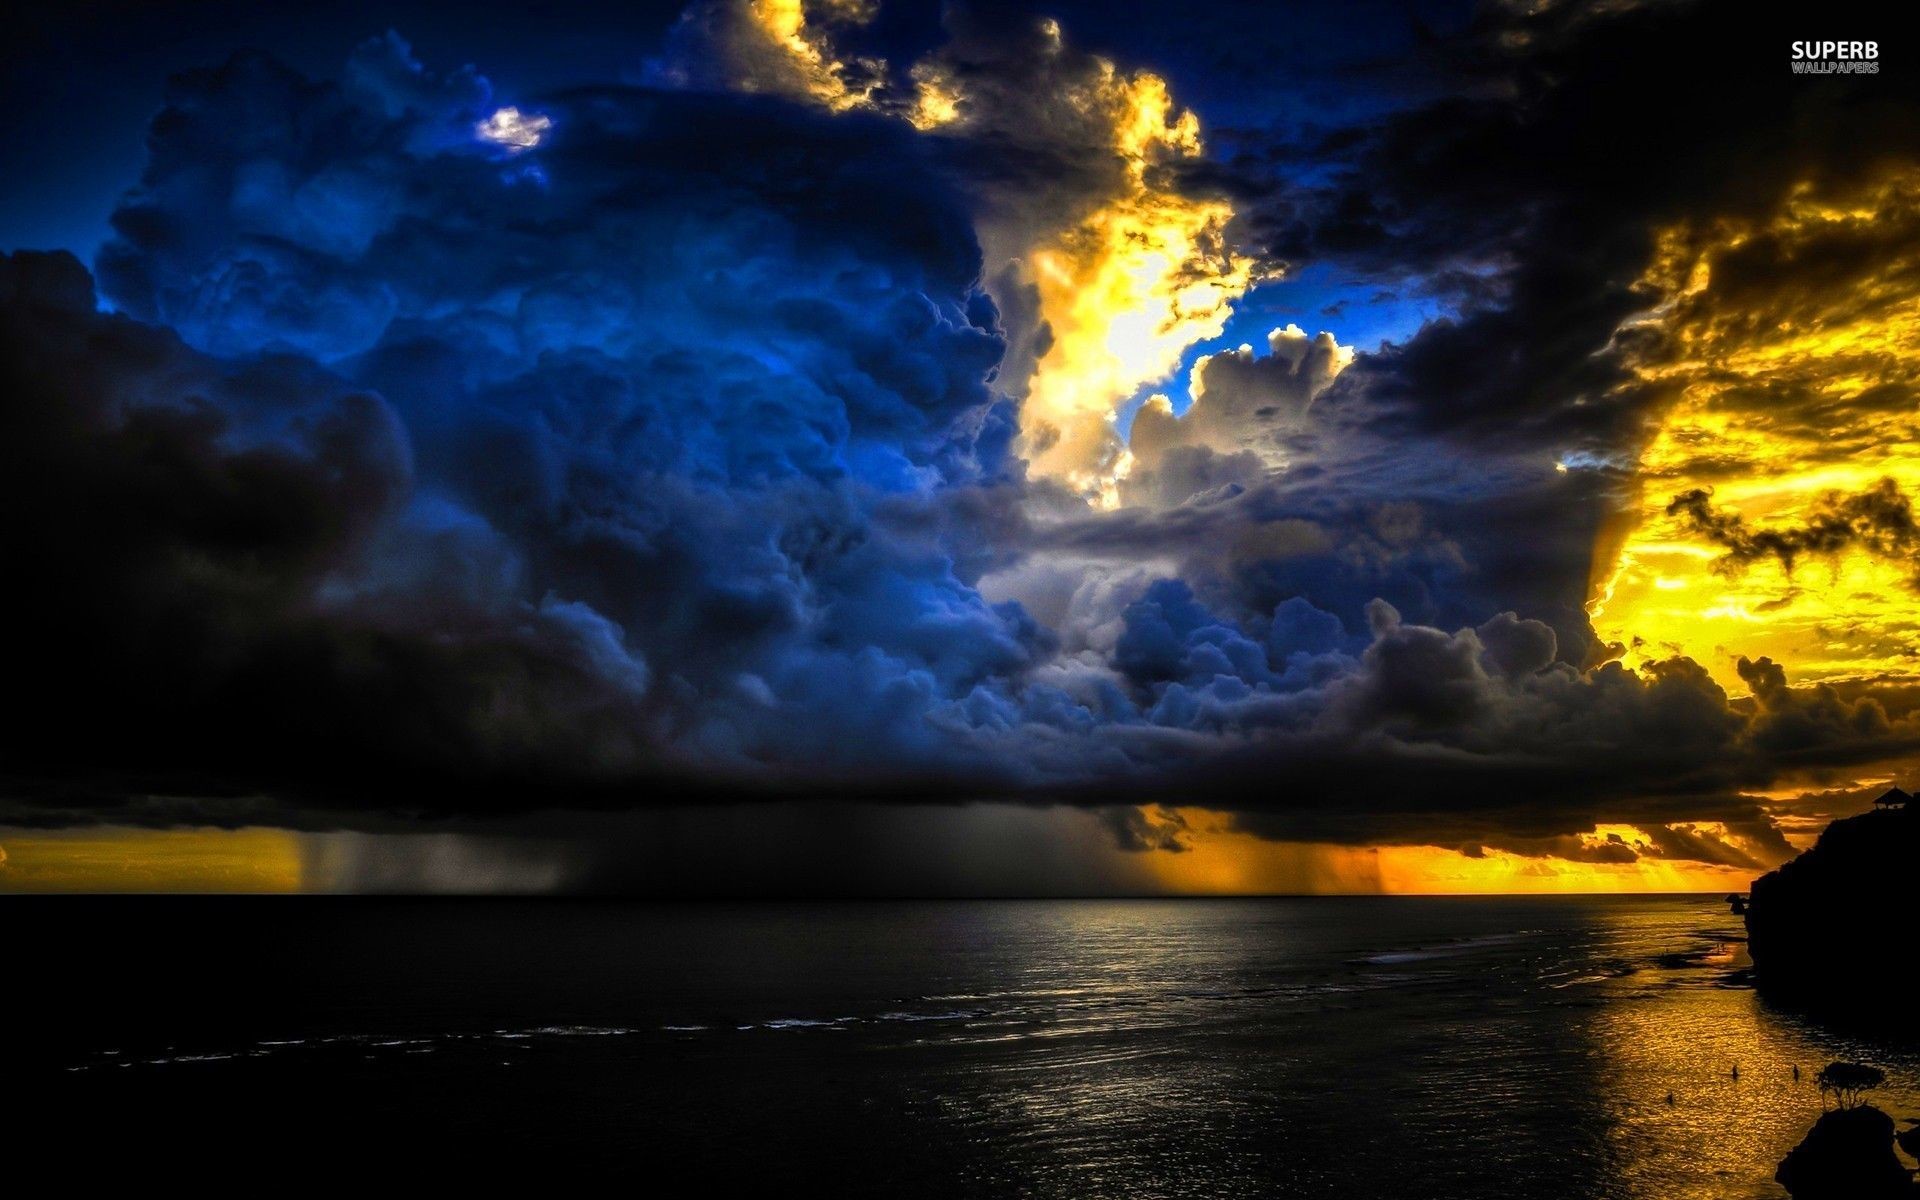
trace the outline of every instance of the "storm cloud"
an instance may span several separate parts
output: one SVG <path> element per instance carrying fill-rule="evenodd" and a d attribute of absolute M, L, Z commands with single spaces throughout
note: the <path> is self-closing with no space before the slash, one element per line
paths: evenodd
<path fill-rule="evenodd" d="M 1845 120 L 1856 146 L 1892 148 L 1899 106 L 1845 79 L 1816 94 L 1739 79 L 1698 106 L 1652 96 L 1621 60 L 1679 72 L 1726 23 L 1714 5 L 1494 8 L 1422 65 L 1428 91 L 1310 143 L 1240 129 L 1213 159 L 1159 76 L 1117 68 L 1049 23 L 955 10 L 938 48 L 909 58 L 861 48 L 862 5 L 783 32 L 728 4 L 696 6 L 634 82 L 505 96 L 476 69 L 436 70 L 394 33 L 365 42 L 336 78 L 314 78 L 254 51 L 176 77 L 149 131 L 147 161 L 91 271 L 69 255 L 22 252 L 0 261 L 0 498 L 15 585 L 2 598 L 24 711 L 3 729 L 6 824 L 199 823 L 390 829 L 410 822 L 683 805 L 843 798 L 902 807 L 981 800 L 1082 807 L 1125 850 L 1181 852 L 1189 834 L 1175 806 L 1230 811 L 1234 828 L 1272 839 L 1512 850 L 1607 864 L 1659 857 L 1751 869 L 1788 851 L 1762 794 L 1787 777 L 1845 790 L 1844 774 L 1920 752 L 1920 716 L 1868 687 L 1797 687 L 1773 658 L 1740 658 L 1741 696 L 1680 652 L 1630 665 L 1596 636 L 1586 606 L 1610 530 L 1642 493 L 1633 466 L 1674 395 L 1681 339 L 1650 318 L 1662 224 L 1772 210 L 1795 183 L 1851 170 L 1825 138 Z M 1278 321 L 1260 348 L 1201 345 L 1250 287 L 1310 261 L 1442 302 L 1450 315 L 1370 350 Z M 1907 499 L 1893 483 L 1817 512 L 1805 531 L 1756 530 L 1691 491 L 1674 508 L 1737 560 L 1913 547 Z M 1145 313 L 1150 363 L 1108 362 L 1109 328 L 1061 300 L 1103 288 Z M 1112 386 L 1085 404 L 1061 382 L 1074 370 Z M 1725 128 L 1800 130 L 1789 151 Z"/>

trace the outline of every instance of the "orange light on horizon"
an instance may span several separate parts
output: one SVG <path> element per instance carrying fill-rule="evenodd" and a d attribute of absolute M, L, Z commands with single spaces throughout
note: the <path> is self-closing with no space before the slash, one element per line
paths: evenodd
<path fill-rule="evenodd" d="M 1476 857 L 1446 847 L 1407 845 L 1352 846 L 1267 840 L 1233 828 L 1229 815 L 1201 809 L 1149 809 L 1145 810 L 1156 821 L 1179 820 L 1186 849 L 1122 854 L 1158 894 L 1201 896 L 1268 895 L 1431 895 L 1744 891 L 1757 871 L 1643 856 L 1631 864 L 1591 863 L 1484 848 Z M 165 830 L 96 828 L 60 831 L 0 829 L 0 893 L 197 893 L 272 894 L 338 890 L 316 865 L 314 835 L 265 828 Z"/>
<path fill-rule="evenodd" d="M 1419 845 L 1344 846 L 1319 843 L 1271 841 L 1232 827 L 1229 816 L 1204 809 L 1147 810 L 1150 817 L 1183 823 L 1185 851 L 1148 851 L 1153 875 L 1168 893 L 1191 895 L 1342 894 L 1415 895 L 1744 892 L 1759 870 L 1642 855 L 1627 863 L 1584 862 L 1548 855 L 1533 856 L 1485 847 L 1477 856 L 1446 847 Z M 1639 834 L 1626 826 L 1604 826 L 1595 835 L 1624 831 L 1631 843 Z"/>
<path fill-rule="evenodd" d="M 262 827 L 233 830 L 207 828 L 159 830 L 105 827 L 61 830 L 0 829 L 0 893 L 289 893 L 301 891 L 304 872 L 299 833 Z"/>

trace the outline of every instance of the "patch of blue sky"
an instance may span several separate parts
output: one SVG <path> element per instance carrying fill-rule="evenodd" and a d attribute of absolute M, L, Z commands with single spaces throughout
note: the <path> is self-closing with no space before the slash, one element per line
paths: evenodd
<path fill-rule="evenodd" d="M 1189 346 L 1172 375 L 1143 387 L 1118 410 L 1115 423 L 1123 438 L 1129 434 L 1133 418 L 1152 394 L 1166 395 L 1176 413 L 1184 414 L 1192 404 L 1189 383 L 1191 368 L 1200 357 L 1247 344 L 1264 356 L 1267 336 L 1273 330 L 1295 324 L 1310 334 L 1330 331 L 1342 345 L 1351 345 L 1362 355 L 1379 351 L 1385 344 L 1406 342 L 1427 322 L 1447 313 L 1444 302 L 1405 282 L 1396 287 L 1350 277 L 1330 264 L 1312 264 L 1283 279 L 1257 286 L 1237 303 L 1220 336 Z"/>

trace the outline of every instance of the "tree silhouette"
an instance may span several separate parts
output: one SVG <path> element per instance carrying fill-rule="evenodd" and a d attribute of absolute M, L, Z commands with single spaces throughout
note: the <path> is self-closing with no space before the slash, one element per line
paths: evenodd
<path fill-rule="evenodd" d="M 1884 1072 L 1876 1067 L 1857 1063 L 1833 1062 L 1823 1069 L 1816 1078 L 1823 1100 L 1831 1093 L 1840 1109 L 1854 1108 L 1862 1103 L 1865 1092 L 1879 1086 L 1885 1079 Z"/>

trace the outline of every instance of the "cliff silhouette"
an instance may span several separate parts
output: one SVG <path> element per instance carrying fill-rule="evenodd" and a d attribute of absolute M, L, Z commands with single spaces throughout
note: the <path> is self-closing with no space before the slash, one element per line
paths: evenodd
<path fill-rule="evenodd" d="M 1894 1151 L 1895 1129 L 1893 1120 L 1878 1108 L 1865 1105 L 1825 1112 L 1804 1140 L 1779 1164 L 1775 1178 L 1795 1200 L 1916 1200 L 1920 1195 Z"/>
<path fill-rule="evenodd" d="M 1745 917 L 1756 982 L 1763 992 L 1860 1017 L 1912 1011 L 1905 980 L 1912 978 L 1914 915 L 1918 907 L 1913 874 L 1920 861 L 1920 808 L 1901 802 L 1830 824 L 1811 849 L 1753 883 Z"/>

